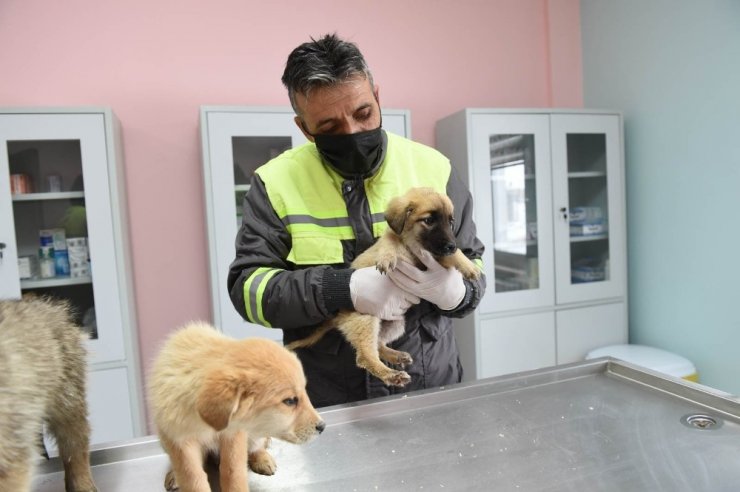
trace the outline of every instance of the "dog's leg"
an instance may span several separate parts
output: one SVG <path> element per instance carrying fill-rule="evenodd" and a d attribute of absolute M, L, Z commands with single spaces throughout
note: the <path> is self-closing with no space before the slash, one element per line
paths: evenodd
<path fill-rule="evenodd" d="M 380 359 L 387 363 L 396 365 L 405 366 L 409 365 L 414 361 L 408 352 L 398 351 L 388 347 L 387 344 L 399 338 L 403 335 L 405 327 L 405 320 L 383 320 L 381 323 L 378 345 L 379 355 Z"/>
<path fill-rule="evenodd" d="M 248 457 L 248 464 L 250 470 L 258 474 L 270 476 L 274 474 L 276 470 L 276 464 L 273 458 L 267 450 L 270 442 L 270 438 L 262 438 L 254 441 L 249 438 Z"/>
<path fill-rule="evenodd" d="M 378 342 L 378 335 L 380 328 L 380 320 L 372 316 L 354 313 L 345 322 L 338 327 L 356 351 L 356 362 L 358 366 L 366 370 L 383 381 L 385 385 L 404 386 L 412 379 L 405 371 L 398 371 L 390 368 L 381 362 L 379 355 Z"/>
<path fill-rule="evenodd" d="M 97 492 L 92 476 L 89 458 L 89 445 L 90 427 L 87 418 L 88 413 L 85 394 L 86 362 L 85 350 L 77 327 L 70 324 L 65 332 L 66 337 L 61 339 L 64 362 L 64 376 L 65 386 L 55 393 L 47 413 L 47 422 L 50 433 L 55 437 L 59 450 L 59 454 L 65 470 L 65 492 Z"/>
<path fill-rule="evenodd" d="M 246 432 L 240 431 L 233 434 L 222 433 L 219 438 L 220 446 L 219 454 L 220 458 L 219 470 L 220 484 L 220 488 L 221 492 L 249 492 L 247 476 L 247 449 L 248 445 Z"/>
<path fill-rule="evenodd" d="M 66 453 L 62 453 L 60 445 L 60 458 L 64 460 L 65 480 L 65 488 L 66 492 L 98 492 L 92 478 L 89 462 L 89 454 L 87 450 L 75 450 L 70 454 Z"/>
<path fill-rule="evenodd" d="M 172 478 L 169 473 L 165 479 L 165 488 L 170 491 L 173 485 L 182 492 L 211 492 L 207 474 L 203 466 L 203 452 L 199 443 L 194 441 L 186 441 L 178 444 L 171 441 L 163 435 L 159 437 L 161 444 L 170 457 L 174 479 L 174 485 L 171 480 Z"/>
<path fill-rule="evenodd" d="M 397 365 L 404 367 L 409 365 L 413 362 L 413 358 L 407 352 L 399 351 L 393 349 L 384 345 L 380 344 L 378 347 L 379 355 L 380 359 L 390 364 Z"/>

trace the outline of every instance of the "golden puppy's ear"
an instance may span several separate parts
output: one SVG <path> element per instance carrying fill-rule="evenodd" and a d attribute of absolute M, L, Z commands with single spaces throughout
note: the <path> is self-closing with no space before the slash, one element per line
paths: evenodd
<path fill-rule="evenodd" d="M 413 211 L 413 203 L 403 196 L 393 198 L 390 202 L 389 202 L 385 212 L 385 220 L 396 234 L 400 235 L 405 227 L 406 220 Z"/>
<path fill-rule="evenodd" d="M 241 405 L 251 405 L 251 398 L 245 398 L 249 389 L 249 378 L 245 371 L 228 368 L 214 370 L 205 379 L 196 403 L 196 408 L 199 415 L 206 423 L 218 431 L 225 429 L 228 425 L 231 417 Z"/>

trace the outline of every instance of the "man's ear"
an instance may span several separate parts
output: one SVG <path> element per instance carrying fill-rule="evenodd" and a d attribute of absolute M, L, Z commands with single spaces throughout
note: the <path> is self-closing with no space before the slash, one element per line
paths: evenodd
<path fill-rule="evenodd" d="M 250 384 L 250 378 L 246 371 L 228 368 L 214 370 L 206 377 L 196 400 L 196 409 L 199 415 L 205 422 L 216 430 L 221 431 L 227 427 L 232 416 L 241 405 L 251 405 L 252 400 L 248 395 Z"/>
<path fill-rule="evenodd" d="M 314 141 L 314 137 L 310 134 L 308 132 L 304 122 L 301 117 L 296 115 L 294 118 L 294 121 L 303 134 L 307 139 L 308 140 L 312 142 Z"/>
<path fill-rule="evenodd" d="M 403 197 L 394 197 L 388 204 L 385 214 L 385 219 L 389 226 L 397 235 L 401 234 L 405 226 L 407 218 L 413 211 L 413 204 L 408 200 Z"/>

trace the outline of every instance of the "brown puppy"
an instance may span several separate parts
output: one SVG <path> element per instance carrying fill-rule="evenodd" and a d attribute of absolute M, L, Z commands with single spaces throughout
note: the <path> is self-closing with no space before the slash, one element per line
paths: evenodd
<path fill-rule="evenodd" d="M 305 390 L 306 380 L 297 356 L 272 340 L 256 338 L 237 340 L 228 337 L 206 323 L 191 323 L 173 334 L 167 341 L 154 362 L 149 385 L 149 398 L 153 418 L 161 443 L 171 460 L 174 476 L 169 476 L 164 485 L 169 489 L 179 486 L 180 492 L 207 492 L 211 490 L 203 466 L 205 453 L 212 451 L 219 452 L 220 491 L 225 492 L 248 491 L 247 472 L 248 451 L 250 466 L 264 474 L 274 474 L 275 462 L 265 449 L 268 438 L 273 437 L 296 444 L 305 443 L 323 431 L 324 423 L 310 402 Z"/>
<path fill-rule="evenodd" d="M 395 269 L 399 258 L 414 263 L 421 269 L 425 268 L 413 252 L 424 249 L 430 252 L 440 264 L 448 268 L 455 267 L 467 278 L 479 278 L 480 270 L 457 247 L 452 227 L 453 217 L 453 205 L 448 197 L 429 188 L 412 188 L 405 194 L 390 201 L 384 215 L 390 228 L 375 243 L 352 262 L 352 268 L 375 266 L 383 273 Z M 286 347 L 292 350 L 313 345 L 328 331 L 334 328 L 339 329 L 350 344 L 356 349 L 356 364 L 380 379 L 387 385 L 403 386 L 411 380 L 407 372 L 390 369 L 382 361 L 403 366 L 413 362 L 410 354 L 392 349 L 386 346 L 404 333 L 404 320 L 389 321 L 351 311 L 340 311 L 334 318 L 321 325 L 311 336 L 289 343 Z"/>
<path fill-rule="evenodd" d="M 85 334 L 73 323 L 67 303 L 38 298 L 26 298 L 19 301 L 0 301 L 0 492 L 25 492 L 30 490 L 33 460 L 38 456 L 38 445 L 44 421 L 56 440 L 65 472 L 65 489 L 69 492 L 92 492 L 97 490 L 92 478 L 89 461 L 89 443 L 90 427 L 87 419 L 86 384 L 86 360 Z"/>

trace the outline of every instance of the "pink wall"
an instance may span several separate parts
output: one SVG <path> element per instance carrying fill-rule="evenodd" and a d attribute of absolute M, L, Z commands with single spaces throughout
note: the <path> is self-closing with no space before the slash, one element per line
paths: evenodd
<path fill-rule="evenodd" d="M 285 59 L 292 48 L 311 37 L 334 31 L 358 43 L 374 73 L 383 106 L 411 109 L 414 138 L 433 145 L 434 121 L 464 107 L 509 107 L 582 106 L 579 0 L 369 0 L 363 1 L 315 0 L 309 3 L 287 0 L 194 0 L 97 2 L 89 0 L 4 0 L 0 5 L 0 106 L 51 106 L 102 105 L 112 107 L 122 123 L 125 149 L 131 235 L 141 355 L 145 371 L 164 335 L 186 320 L 210 318 L 198 109 L 200 105 L 288 105 L 280 79 Z"/>

